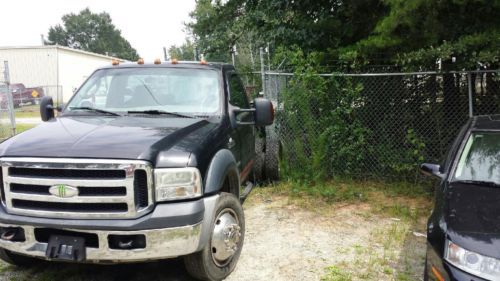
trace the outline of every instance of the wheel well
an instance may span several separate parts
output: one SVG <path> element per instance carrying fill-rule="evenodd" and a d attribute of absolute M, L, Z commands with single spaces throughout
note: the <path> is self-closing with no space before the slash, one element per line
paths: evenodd
<path fill-rule="evenodd" d="M 225 192 L 233 194 L 237 197 L 239 197 L 239 183 L 238 174 L 234 171 L 230 171 L 225 176 L 223 184 L 221 188 L 221 192 Z"/>

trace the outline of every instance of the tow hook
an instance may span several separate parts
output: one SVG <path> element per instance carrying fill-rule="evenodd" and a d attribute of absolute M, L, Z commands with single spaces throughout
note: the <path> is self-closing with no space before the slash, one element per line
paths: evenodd
<path fill-rule="evenodd" d="M 0 239 L 3 240 L 7 241 L 18 242 L 25 241 L 25 237 L 24 230 L 20 227 L 0 227 Z"/>
<path fill-rule="evenodd" d="M 1 236 L 1 239 L 4 240 L 10 241 L 16 236 L 17 232 L 16 230 L 7 230 L 3 232 Z"/>

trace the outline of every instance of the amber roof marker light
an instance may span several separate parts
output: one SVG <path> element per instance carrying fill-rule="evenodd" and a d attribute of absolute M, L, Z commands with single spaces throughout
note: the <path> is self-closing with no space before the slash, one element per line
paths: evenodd
<path fill-rule="evenodd" d="M 120 64 L 120 62 L 118 60 L 114 59 L 112 61 L 112 65 L 115 66 Z"/>
<path fill-rule="evenodd" d="M 201 65 L 208 65 L 208 62 L 206 60 L 202 59 L 200 62 Z"/>
<path fill-rule="evenodd" d="M 154 60 L 154 64 L 161 64 L 161 59 L 158 58 Z"/>
<path fill-rule="evenodd" d="M 144 59 L 142 58 L 140 58 L 137 60 L 137 64 L 143 65 L 144 63 Z"/>
<path fill-rule="evenodd" d="M 174 58 L 172 60 L 171 58 L 171 63 L 174 64 L 178 64 L 178 60 Z"/>

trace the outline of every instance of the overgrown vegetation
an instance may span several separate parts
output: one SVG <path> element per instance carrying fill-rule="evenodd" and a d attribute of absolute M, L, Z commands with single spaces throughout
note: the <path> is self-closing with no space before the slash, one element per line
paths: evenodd
<path fill-rule="evenodd" d="M 219 59 L 230 60 L 230 50 L 235 44 L 241 54 L 257 54 L 258 48 L 268 45 L 274 50 L 283 47 L 297 45 L 306 53 L 321 52 L 324 56 L 322 62 L 337 71 L 357 71 L 376 68 L 382 65 L 390 65 L 415 70 L 433 70 L 437 68 L 436 60 L 441 59 L 446 69 L 476 69 L 480 64 L 491 69 L 497 68 L 499 61 L 500 30 L 499 1 L 475 0 L 458 1 L 454 0 L 437 1 L 427 0 L 371 0 L 367 1 L 321 0 L 292 1 L 286 0 L 229 0 L 225 1 L 199 0 L 191 16 L 193 21 L 187 25 L 193 35 L 196 47 L 210 59 Z"/>
<path fill-rule="evenodd" d="M 283 169 L 288 179 L 316 184 L 337 176 L 374 176 L 417 181 L 418 165 L 425 161 L 438 162 L 468 115 L 467 77 L 459 74 L 397 76 L 378 78 L 318 77 L 319 73 L 343 73 L 413 71 L 434 70 L 438 71 L 492 69 L 499 68 L 500 47 L 500 1 L 469 1 L 391 0 L 349 1 L 228 0 L 224 1 L 199 0 L 191 15 L 192 21 L 186 25 L 193 36 L 184 46 L 173 48 L 180 56 L 195 49 L 209 60 L 231 61 L 231 51 L 237 50 L 236 67 L 246 72 L 259 71 L 259 47 L 265 47 L 268 51 L 262 62 L 271 69 L 279 69 L 294 73 L 281 97 L 277 121 L 286 154 Z M 497 112 L 500 107 L 500 90 L 498 72 L 483 74 L 471 74 L 472 81 L 481 80 L 481 88 L 473 87 L 475 114 L 488 114 Z"/>

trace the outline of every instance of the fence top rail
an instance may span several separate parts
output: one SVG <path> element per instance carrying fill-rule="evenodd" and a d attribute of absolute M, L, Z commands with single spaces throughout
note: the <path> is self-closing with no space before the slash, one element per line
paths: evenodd
<path fill-rule="evenodd" d="M 454 74 L 458 74 L 481 73 L 496 73 L 500 72 L 500 69 L 496 70 L 485 70 L 463 71 L 455 71 L 441 72 L 437 71 L 417 72 L 403 72 L 381 73 L 332 73 L 318 74 L 318 76 L 327 77 L 343 77 L 341 76 L 348 77 L 364 77 L 387 76 L 395 76 L 418 75 L 433 75 Z M 272 72 L 266 71 L 264 75 L 285 76 L 294 76 L 294 73 L 276 72 Z M 261 72 L 252 72 L 252 74 L 261 74 Z"/>

